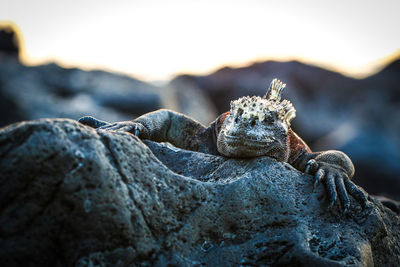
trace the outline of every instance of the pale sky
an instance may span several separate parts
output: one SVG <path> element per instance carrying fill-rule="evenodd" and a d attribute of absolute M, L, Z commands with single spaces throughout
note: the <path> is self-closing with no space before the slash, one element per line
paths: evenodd
<path fill-rule="evenodd" d="M 142 79 L 151 80 L 161 80 L 168 79 L 179 73 L 207 73 L 213 71 L 223 65 L 241 66 L 253 61 L 272 59 L 283 60 L 298 59 L 321 66 L 341 71 L 348 75 L 358 76 L 368 74 L 375 70 L 384 59 L 396 53 L 400 56 L 400 0 L 360 1 L 345 0 L 327 1 L 309 0 L 305 1 L 263 0 L 207 0 L 197 1 L 181 0 L 165 1 L 149 0 L 113 1 L 98 0 L 94 1 L 76 0 L 63 1 L 47 0 L 0 0 L 0 21 L 12 21 L 18 26 L 23 36 L 25 49 L 24 61 L 28 64 L 39 64 L 51 61 L 70 67 L 74 66 L 89 69 L 105 69 L 130 74 Z"/>

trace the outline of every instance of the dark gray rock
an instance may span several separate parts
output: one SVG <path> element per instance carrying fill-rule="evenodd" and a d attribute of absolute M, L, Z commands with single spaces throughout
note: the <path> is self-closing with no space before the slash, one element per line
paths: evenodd
<path fill-rule="evenodd" d="M 169 264 L 181 266 L 345 266 L 400 266 L 400 218 L 372 198 L 367 210 L 362 211 L 353 198 L 349 215 L 343 215 L 338 206 L 328 212 L 323 187 L 311 193 L 312 177 L 294 170 L 290 165 L 265 157 L 248 160 L 230 159 L 177 149 L 169 145 L 145 141 L 147 145 L 128 133 L 99 132 L 68 119 L 42 120 L 14 124 L 0 130 L 0 260 L 3 266 L 165 266 Z"/>
<path fill-rule="evenodd" d="M 13 26 L 9 25 L 10 26 L 3 25 L 0 29 L 0 55 L 5 54 L 12 57 L 18 58 L 19 50 L 20 52 L 20 47 L 17 33 L 15 31 Z"/>
<path fill-rule="evenodd" d="M 202 91 L 186 90 L 182 93 L 171 86 L 156 86 L 128 76 L 102 71 L 85 71 L 75 68 L 63 68 L 55 64 L 49 64 L 32 67 L 23 66 L 17 59 L 0 55 L 0 112 L 0 127 L 18 121 L 45 118 L 51 118 L 62 117 L 76 119 L 86 115 L 90 115 L 108 121 L 119 121 L 133 119 L 145 113 L 162 108 L 169 108 L 186 114 L 206 124 L 215 119 L 217 115 L 211 102 Z"/>

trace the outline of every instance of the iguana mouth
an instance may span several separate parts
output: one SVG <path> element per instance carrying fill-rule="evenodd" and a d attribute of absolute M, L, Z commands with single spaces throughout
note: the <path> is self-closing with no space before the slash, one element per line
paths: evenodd
<path fill-rule="evenodd" d="M 265 149 L 266 146 L 271 146 L 271 144 L 275 141 L 271 138 L 257 139 L 249 137 L 241 137 L 229 135 L 223 135 L 222 137 L 227 144 L 231 146 L 237 146 L 256 147 L 261 147 Z"/>

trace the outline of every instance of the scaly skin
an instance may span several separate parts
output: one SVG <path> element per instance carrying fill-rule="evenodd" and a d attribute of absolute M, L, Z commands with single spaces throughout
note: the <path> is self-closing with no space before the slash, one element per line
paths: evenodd
<path fill-rule="evenodd" d="M 282 162 L 287 162 L 299 171 L 312 174 L 315 178 L 314 189 L 321 181 L 325 184 L 330 202 L 329 209 L 335 204 L 338 197 L 346 213 L 350 205 L 349 194 L 359 201 L 364 208 L 367 202 L 366 194 L 350 180 L 354 174 L 354 166 L 348 156 L 342 152 L 331 150 L 319 152 L 312 152 L 305 142 L 290 128 L 290 121 L 278 116 L 276 111 L 271 112 L 267 110 L 264 117 L 264 113 L 249 111 L 248 115 L 240 108 L 235 110 L 235 105 L 240 99 L 235 102 L 231 111 L 222 114 L 207 127 L 184 115 L 167 109 L 163 109 L 146 114 L 132 121 L 112 123 L 103 122 L 91 117 L 83 117 L 78 121 L 86 125 L 103 130 L 130 132 L 142 139 L 148 139 L 159 142 L 168 142 L 177 147 L 189 150 L 235 158 L 249 158 L 261 156 L 268 156 Z M 290 110 L 294 110 L 291 105 L 285 104 L 286 110 L 281 114 L 287 114 Z M 258 98 L 246 98 L 253 103 L 259 103 L 253 101 L 265 101 Z M 280 98 L 275 97 L 274 101 L 281 106 Z"/>

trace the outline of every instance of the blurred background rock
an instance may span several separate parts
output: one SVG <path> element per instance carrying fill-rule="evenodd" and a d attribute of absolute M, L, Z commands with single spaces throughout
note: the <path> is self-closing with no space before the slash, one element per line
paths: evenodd
<path fill-rule="evenodd" d="M 102 71 L 86 71 L 76 68 L 65 68 L 53 63 L 31 67 L 23 65 L 18 59 L 19 45 L 16 32 L 10 26 L 0 30 L 0 106 L 1 110 L 0 119 L 1 126 L 17 121 L 51 117 L 63 117 L 76 119 L 86 114 L 94 116 L 110 121 L 130 120 L 142 114 L 162 108 L 170 108 L 195 117 L 203 123 L 207 123 L 217 116 L 216 110 L 206 94 L 201 91 L 190 88 L 180 93 L 170 86 L 156 86 L 124 75 Z"/>
<path fill-rule="evenodd" d="M 54 63 L 35 66 L 26 66 L 19 61 L 20 46 L 16 32 L 10 27 L 3 27 L 0 32 L 0 127 L 15 122 L 43 118 L 65 117 L 75 119 L 85 115 L 90 115 L 109 121 L 118 121 L 134 119 L 144 113 L 163 108 L 169 108 L 186 114 L 207 125 L 221 113 L 228 110 L 230 101 L 245 95 L 264 95 L 270 81 L 276 76 L 287 84 L 287 89 L 284 93 L 284 97 L 292 101 L 297 109 L 297 117 L 293 122 L 293 128 L 315 150 L 335 149 L 344 151 L 351 157 L 356 166 L 355 180 L 371 194 L 378 194 L 400 200 L 400 89 L 400 59 L 394 60 L 376 74 L 363 79 L 350 78 L 338 73 L 296 61 L 280 62 L 274 61 L 258 62 L 245 67 L 236 68 L 224 67 L 208 75 L 179 75 L 167 83 L 162 85 L 149 83 L 124 75 L 102 71 L 86 71 L 76 68 L 64 68 Z"/>

